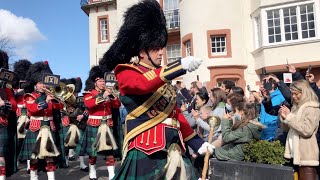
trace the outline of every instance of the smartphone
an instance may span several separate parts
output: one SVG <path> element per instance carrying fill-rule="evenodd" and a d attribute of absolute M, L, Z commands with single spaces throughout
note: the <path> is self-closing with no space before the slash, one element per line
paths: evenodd
<path fill-rule="evenodd" d="M 309 64 L 307 72 L 310 74 L 312 69 L 312 66 L 310 65 Z"/>
<path fill-rule="evenodd" d="M 199 75 L 197 75 L 197 81 L 199 81 Z"/>
<path fill-rule="evenodd" d="M 225 113 L 227 114 L 231 113 L 230 112 L 227 108 L 226 106 L 225 109 Z"/>
<path fill-rule="evenodd" d="M 252 92 L 251 91 L 250 85 L 247 85 L 247 88 L 248 92 Z"/>
<path fill-rule="evenodd" d="M 284 101 L 280 104 L 280 108 L 281 106 L 285 106 L 289 109 L 291 109 L 291 105 L 286 101 Z"/>
<path fill-rule="evenodd" d="M 266 76 L 265 75 L 267 74 L 266 69 L 264 66 L 262 69 L 262 75 Z"/>
<path fill-rule="evenodd" d="M 265 89 L 269 91 L 272 90 L 273 86 L 272 88 L 273 83 L 273 79 L 269 79 L 269 82 L 266 81 L 266 78 L 263 82 L 263 85 Z"/>

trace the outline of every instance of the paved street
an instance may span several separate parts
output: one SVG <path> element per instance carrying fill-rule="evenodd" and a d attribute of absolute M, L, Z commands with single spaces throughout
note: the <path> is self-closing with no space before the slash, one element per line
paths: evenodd
<path fill-rule="evenodd" d="M 79 170 L 80 169 L 79 165 L 79 161 L 72 161 L 69 168 L 63 169 L 56 169 L 55 173 L 56 179 L 57 180 L 87 180 L 89 179 L 88 172 L 84 172 Z M 99 157 L 97 161 L 97 176 L 99 180 L 108 180 L 108 173 L 107 168 L 103 159 L 103 157 Z M 26 164 L 21 164 L 20 166 L 20 170 L 16 173 L 10 177 L 7 178 L 7 180 L 25 180 L 30 178 L 29 174 L 27 174 L 26 168 Z M 46 180 L 47 176 L 45 172 L 40 172 L 38 173 L 39 177 L 39 180 Z M 115 163 L 117 164 L 116 169 L 118 169 L 120 162 Z M 86 158 L 85 160 L 86 164 L 88 162 L 88 158 Z"/>

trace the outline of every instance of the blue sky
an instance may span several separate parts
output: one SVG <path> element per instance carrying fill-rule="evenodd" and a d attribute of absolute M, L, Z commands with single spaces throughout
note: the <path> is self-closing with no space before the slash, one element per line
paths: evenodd
<path fill-rule="evenodd" d="M 60 75 L 62 78 L 81 77 L 83 84 L 87 78 L 90 67 L 89 62 L 89 36 L 88 17 L 81 9 L 80 4 L 80 0 L 26 0 L 0 0 L 0 9 L 7 14 L 6 10 L 12 13 L 12 19 L 0 15 L 0 24 L 5 21 L 9 21 L 7 26 L 4 25 L 0 26 L 0 33 L 11 24 L 13 26 L 9 32 L 16 31 L 16 35 L 10 35 L 10 38 L 14 38 L 14 44 L 19 47 L 16 50 L 15 56 L 11 57 L 10 62 L 11 63 L 20 58 L 27 58 L 32 62 L 48 60 L 51 68 L 54 73 Z M 16 15 L 20 20 L 14 20 Z"/>

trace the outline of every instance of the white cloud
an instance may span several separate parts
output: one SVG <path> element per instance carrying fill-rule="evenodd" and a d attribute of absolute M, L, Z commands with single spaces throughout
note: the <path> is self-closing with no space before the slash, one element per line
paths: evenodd
<path fill-rule="evenodd" d="M 36 23 L 32 20 L 28 18 L 23 17 L 19 17 L 9 11 L 2 9 L 0 9 L 0 36 L 2 37 L 6 37 L 12 42 L 14 47 L 15 47 L 15 54 L 21 57 L 26 58 L 31 58 L 34 43 L 38 41 L 46 40 L 46 38 L 40 31 L 37 27 Z"/>

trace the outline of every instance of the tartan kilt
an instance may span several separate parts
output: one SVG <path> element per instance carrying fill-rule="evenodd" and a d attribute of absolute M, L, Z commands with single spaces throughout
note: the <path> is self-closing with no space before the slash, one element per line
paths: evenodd
<path fill-rule="evenodd" d="M 18 159 L 23 161 L 26 160 L 30 160 L 31 158 L 32 152 L 35 146 L 37 138 L 38 135 L 40 130 L 39 130 L 35 132 L 30 131 L 32 130 L 28 130 L 26 134 L 26 136 L 22 145 L 22 147 L 18 157 L 19 157 Z M 51 129 L 50 131 L 52 134 L 53 141 L 55 142 L 56 137 L 55 139 L 54 133 Z"/>
<path fill-rule="evenodd" d="M 57 164 L 62 165 L 66 164 L 66 161 L 67 157 L 65 149 L 64 142 L 66 136 L 65 131 L 67 130 L 64 130 L 70 126 L 65 127 L 60 123 L 56 125 L 60 127 L 56 128 L 59 129 L 52 135 L 56 137 L 55 142 L 55 143 L 60 154 L 56 159 Z"/>
<path fill-rule="evenodd" d="M 95 127 L 88 125 L 87 126 L 83 134 L 79 144 L 76 149 L 76 153 L 78 153 L 80 157 L 86 154 L 90 156 L 94 156 L 101 155 L 101 156 L 114 155 L 114 151 L 112 150 L 105 151 L 97 153 L 97 151 L 91 146 L 94 144 L 97 134 L 99 126 Z M 110 128 L 110 129 L 112 133 L 112 128 Z"/>
<path fill-rule="evenodd" d="M 4 155 L 7 154 L 5 153 L 9 151 L 7 150 L 8 144 L 8 132 L 7 127 L 0 125 L 0 157 L 4 157 Z"/>
<path fill-rule="evenodd" d="M 19 158 L 18 159 L 23 161 L 24 160 L 30 160 L 31 158 L 32 153 L 34 146 L 35 146 L 37 137 L 39 133 L 39 131 L 33 132 L 31 130 L 27 130 L 27 132 L 25 138 L 23 142 L 22 147 L 19 154 Z"/>
<path fill-rule="evenodd" d="M 168 155 L 166 151 L 159 151 L 152 154 L 148 155 L 136 149 L 131 149 L 127 154 L 120 168 L 113 179 L 114 180 L 124 180 L 157 179 L 165 179 L 165 174 L 164 170 L 167 163 L 167 157 Z M 171 129 L 166 129 L 166 149 L 168 149 L 172 143 L 181 144 L 177 130 Z M 195 170 L 190 160 L 186 155 L 182 155 L 187 172 L 190 173 L 191 180 L 196 180 L 198 179 L 196 175 Z M 167 136 L 169 133 L 171 136 Z M 177 178 L 172 178 L 175 179 Z"/>

